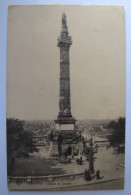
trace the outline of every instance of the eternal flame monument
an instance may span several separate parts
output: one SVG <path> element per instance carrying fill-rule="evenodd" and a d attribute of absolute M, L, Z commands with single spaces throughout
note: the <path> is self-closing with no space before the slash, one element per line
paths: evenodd
<path fill-rule="evenodd" d="M 61 145 L 60 147 L 61 153 L 68 149 L 68 155 L 73 155 L 74 153 L 79 152 L 83 150 L 83 141 L 81 136 L 79 135 L 78 134 L 75 129 L 75 123 L 76 121 L 74 117 L 72 116 L 71 111 L 70 89 L 70 68 L 69 53 L 70 47 L 72 43 L 72 39 L 69 35 L 67 24 L 66 16 L 64 12 L 62 15 L 62 28 L 61 33 L 58 39 L 57 45 L 60 49 L 60 85 L 59 104 L 59 113 L 57 119 L 58 120 L 55 120 L 56 127 L 56 131 L 59 131 Z"/>

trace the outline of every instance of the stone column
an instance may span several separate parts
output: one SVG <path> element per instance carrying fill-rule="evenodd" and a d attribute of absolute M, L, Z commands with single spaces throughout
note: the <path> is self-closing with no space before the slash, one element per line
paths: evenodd
<path fill-rule="evenodd" d="M 72 43 L 71 38 L 68 34 L 68 31 L 66 17 L 65 13 L 63 13 L 62 18 L 62 28 L 61 33 L 58 39 L 58 43 L 57 45 L 60 49 L 60 86 L 59 103 L 59 117 L 65 116 L 70 117 L 71 117 L 71 111 L 70 94 L 70 71 L 69 54 L 69 50 Z"/>

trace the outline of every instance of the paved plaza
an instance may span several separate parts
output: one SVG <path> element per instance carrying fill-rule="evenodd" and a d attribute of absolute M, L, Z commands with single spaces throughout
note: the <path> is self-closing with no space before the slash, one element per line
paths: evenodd
<path fill-rule="evenodd" d="M 105 178 L 106 179 L 119 178 L 123 178 L 124 176 L 124 154 L 117 154 L 115 153 L 113 148 L 106 149 L 108 148 L 104 147 L 101 147 L 99 148 L 98 149 L 98 153 L 95 153 L 94 156 L 95 160 L 94 163 L 94 167 L 95 171 L 100 170 L 101 177 Z M 56 168 L 61 168 L 67 173 L 65 174 L 70 174 L 75 173 L 73 174 L 80 173 L 84 172 L 87 167 L 88 170 L 89 166 L 89 162 L 87 161 L 85 156 L 82 156 L 83 161 L 82 165 L 77 165 L 76 158 L 78 157 L 76 157 L 73 159 L 71 164 L 66 164 L 57 163 Z"/>

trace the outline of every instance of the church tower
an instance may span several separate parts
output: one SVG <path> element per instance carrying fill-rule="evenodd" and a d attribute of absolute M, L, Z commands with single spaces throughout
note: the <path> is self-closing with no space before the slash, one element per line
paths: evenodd
<path fill-rule="evenodd" d="M 69 52 L 72 42 L 71 36 L 69 36 L 66 17 L 65 13 L 63 13 L 62 16 L 62 27 L 60 35 L 58 39 L 57 45 L 60 49 L 60 84 L 59 103 L 59 113 L 57 119 L 56 121 L 55 119 L 56 126 L 56 130 L 63 132 L 73 133 L 75 129 L 75 123 L 76 121 L 74 117 L 72 117 L 71 110 L 70 90 L 70 69 Z"/>

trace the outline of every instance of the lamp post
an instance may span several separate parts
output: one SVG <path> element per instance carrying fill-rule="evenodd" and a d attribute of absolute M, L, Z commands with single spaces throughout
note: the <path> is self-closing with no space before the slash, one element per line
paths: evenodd
<path fill-rule="evenodd" d="M 93 152 L 92 147 L 93 146 L 92 137 L 91 138 L 89 141 L 90 148 L 89 155 L 89 171 L 90 173 L 94 173 L 94 161 L 93 154 L 94 156 Z"/>

